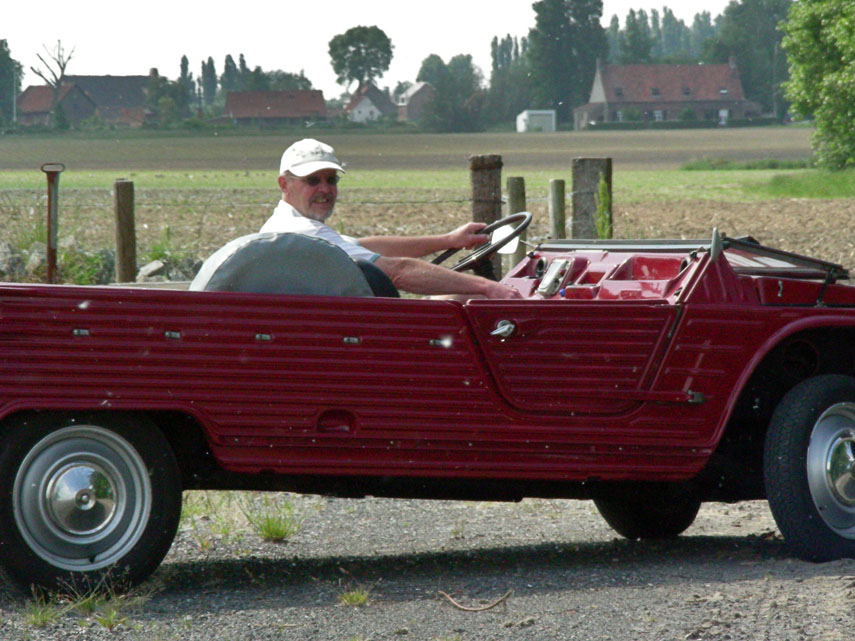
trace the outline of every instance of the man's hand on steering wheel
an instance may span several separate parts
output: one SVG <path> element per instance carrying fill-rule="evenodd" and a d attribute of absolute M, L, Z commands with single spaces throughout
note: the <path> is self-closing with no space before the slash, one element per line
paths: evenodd
<path fill-rule="evenodd" d="M 517 223 L 511 233 L 497 241 L 482 244 L 458 261 L 451 269 L 455 271 L 470 269 L 492 257 L 496 252 L 509 242 L 520 235 L 530 224 L 532 216 L 529 212 L 520 212 L 509 216 L 485 226 L 481 223 L 470 223 L 449 233 L 450 235 L 457 234 L 462 230 L 473 225 L 481 225 L 476 234 L 470 231 L 472 236 L 487 236 L 497 229 L 512 224 Z M 461 248 L 471 248 L 467 244 L 459 247 L 452 247 L 435 258 L 432 262 L 437 265 L 441 263 L 456 253 Z"/>
<path fill-rule="evenodd" d="M 485 234 L 482 230 L 487 226 L 486 223 L 476 222 L 469 222 L 446 234 L 448 248 L 457 250 L 462 249 L 472 249 L 481 245 L 489 241 L 490 237 L 489 233 Z"/>

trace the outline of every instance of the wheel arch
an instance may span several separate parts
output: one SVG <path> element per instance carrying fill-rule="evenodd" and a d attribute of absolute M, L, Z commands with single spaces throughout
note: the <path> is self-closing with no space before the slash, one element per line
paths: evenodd
<path fill-rule="evenodd" d="M 141 425 L 150 424 L 157 428 L 169 444 L 181 474 L 183 489 L 190 489 L 204 486 L 205 480 L 221 471 L 210 448 L 206 431 L 202 421 L 191 413 L 178 410 L 156 410 L 68 408 L 49 409 L 43 408 L 18 407 L 0 417 L 0 436 L 12 425 L 27 421 L 31 417 L 48 412 L 66 416 L 72 421 L 89 420 L 97 422 L 99 417 L 108 417 L 114 420 L 117 416 L 137 418 L 135 422 Z"/>
<path fill-rule="evenodd" d="M 762 480 L 764 442 L 773 411 L 786 393 L 806 378 L 824 374 L 838 374 L 855 376 L 855 320 L 848 317 L 830 317 L 819 321 L 815 318 L 801 320 L 787 325 L 771 336 L 757 351 L 733 388 L 713 454 L 698 479 L 708 500 L 737 500 L 766 498 Z"/>

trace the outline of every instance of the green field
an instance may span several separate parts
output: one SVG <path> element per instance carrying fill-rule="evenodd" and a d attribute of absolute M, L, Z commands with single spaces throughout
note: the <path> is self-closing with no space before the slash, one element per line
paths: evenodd
<path fill-rule="evenodd" d="M 772 174 L 764 172 L 678 172 L 682 164 L 704 157 L 732 160 L 773 159 L 804 160 L 810 156 L 809 130 L 801 127 L 745 129 L 602 132 L 566 132 L 554 134 L 470 134 L 448 135 L 410 134 L 376 135 L 331 133 L 322 138 L 334 146 L 349 168 L 344 187 L 377 191 L 405 189 L 466 191 L 469 185 L 468 160 L 471 155 L 496 154 L 503 156 L 503 176 L 521 176 L 539 191 L 554 177 L 570 182 L 573 157 L 612 157 L 616 196 L 628 201 L 687 197 L 738 199 L 758 197 L 757 185 L 766 183 Z M 302 130 L 296 134 L 251 132 L 246 134 L 146 135 L 141 132 L 119 132 L 114 136 L 0 136 L 0 189 L 44 189 L 45 179 L 39 168 L 43 162 L 63 162 L 67 168 L 60 181 L 63 189 L 108 189 L 116 178 L 132 179 L 138 189 L 272 189 L 275 196 L 275 177 L 280 151 L 298 136 L 308 134 Z"/>
<path fill-rule="evenodd" d="M 227 132 L 186 134 L 131 131 L 108 135 L 0 136 L 0 238 L 23 248 L 42 232 L 45 208 L 46 178 L 39 168 L 43 162 L 63 162 L 67 168 L 60 178 L 60 235 L 72 236 L 84 248 L 110 247 L 113 242 L 113 212 L 111 188 L 116 179 L 130 179 L 135 184 L 138 255 L 145 256 L 165 244 L 202 258 L 231 238 L 258 230 L 279 197 L 275 179 L 281 150 L 300 135 L 314 134 L 333 145 L 347 165 L 334 223 L 355 236 L 370 233 L 426 233 L 449 228 L 471 217 L 469 159 L 472 155 L 499 154 L 504 159 L 503 177 L 523 176 L 530 210 L 536 215 L 535 234 L 546 234 L 546 201 L 550 179 L 564 179 L 568 196 L 572 188 L 572 160 L 577 157 L 613 157 L 613 201 L 617 218 L 615 234 L 671 234 L 692 226 L 685 220 L 663 220 L 665 204 L 709 202 L 741 210 L 743 203 L 777 202 L 782 199 L 855 197 L 855 184 L 850 174 L 828 175 L 816 170 L 752 170 L 682 171 L 679 167 L 699 157 L 743 162 L 773 159 L 803 161 L 810 157 L 810 129 L 790 126 L 742 129 L 608 132 L 566 132 L 554 134 L 345 134 L 330 132 Z M 707 227 L 706 215 L 696 204 L 677 208 L 684 219 L 689 211 Z"/>

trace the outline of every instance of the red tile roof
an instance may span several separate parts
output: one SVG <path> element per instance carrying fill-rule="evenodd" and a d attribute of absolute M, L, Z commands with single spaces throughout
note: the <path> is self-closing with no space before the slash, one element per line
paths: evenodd
<path fill-rule="evenodd" d="M 226 112 L 232 119 L 304 118 L 326 118 L 326 107 L 322 90 L 294 90 L 292 91 L 263 91 L 229 92 L 226 98 Z"/>
<path fill-rule="evenodd" d="M 19 114 L 28 114 L 49 113 L 53 103 L 53 95 L 51 87 L 44 85 L 39 86 L 29 86 L 20 94 L 17 100 L 17 109 Z M 74 88 L 73 85 L 64 85 L 60 90 L 59 101 L 62 101 L 69 92 Z"/>
<path fill-rule="evenodd" d="M 351 97 L 350 101 L 345 107 L 345 112 L 350 112 L 357 108 L 365 97 L 384 115 L 390 115 L 397 112 L 397 108 L 391 101 L 389 97 L 372 83 L 361 85 L 358 89 Z"/>
<path fill-rule="evenodd" d="M 137 109 L 144 106 L 146 92 L 150 77 L 141 75 L 131 76 L 96 76 L 70 75 L 65 77 L 65 82 L 78 85 L 93 101 L 101 109 Z"/>
<path fill-rule="evenodd" d="M 630 102 L 634 103 L 645 102 L 734 101 L 744 100 L 743 91 L 736 67 L 728 64 L 696 65 L 607 65 L 602 68 L 602 79 L 607 101 L 611 103 Z"/>

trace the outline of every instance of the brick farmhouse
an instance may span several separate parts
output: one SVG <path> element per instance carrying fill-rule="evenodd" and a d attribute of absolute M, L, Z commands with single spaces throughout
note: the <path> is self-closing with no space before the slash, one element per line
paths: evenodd
<path fill-rule="evenodd" d="M 732 59 L 729 64 L 692 64 L 604 65 L 598 62 L 589 101 L 574 110 L 574 129 L 583 129 L 594 123 L 629 121 L 633 114 L 645 121 L 690 120 L 716 121 L 722 125 L 733 119 L 748 119 L 761 116 L 761 107 L 745 98 L 735 63 Z"/>
<path fill-rule="evenodd" d="M 94 115 L 109 125 L 133 127 L 143 126 L 147 115 L 145 96 L 149 76 L 66 76 L 59 93 L 58 101 L 68 121 L 74 125 Z M 29 87 L 17 97 L 17 119 L 22 126 L 49 125 L 51 108 L 53 103 L 53 89 L 46 85 Z"/>
<path fill-rule="evenodd" d="M 327 120 L 327 110 L 322 90 L 291 90 L 289 91 L 243 91 L 227 93 L 225 105 L 225 115 L 233 124 L 288 125 L 302 125 Z"/>

